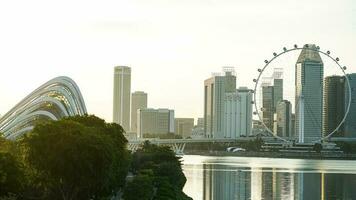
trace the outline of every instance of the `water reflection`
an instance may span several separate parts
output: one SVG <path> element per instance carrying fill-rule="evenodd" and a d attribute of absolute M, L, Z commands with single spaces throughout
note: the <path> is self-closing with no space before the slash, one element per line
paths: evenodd
<path fill-rule="evenodd" d="M 187 194 L 195 199 L 214 200 L 223 200 L 236 199 L 240 200 L 249 199 L 307 199 L 356 199 L 356 161 L 324 161 L 277 159 L 245 158 L 219 158 L 205 157 L 184 156 L 184 172 L 187 178 L 187 182 L 184 189 Z M 193 158 L 192 162 L 188 160 Z"/>

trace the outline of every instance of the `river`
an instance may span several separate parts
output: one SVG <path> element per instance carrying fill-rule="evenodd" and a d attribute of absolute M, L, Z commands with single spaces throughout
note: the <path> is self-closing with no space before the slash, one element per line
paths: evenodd
<path fill-rule="evenodd" d="M 303 199 L 307 200 L 328 199 L 356 199 L 356 161 L 342 160 L 316 160 L 294 159 L 264 158 L 242 157 L 220 157 L 206 156 L 186 155 L 182 157 L 183 165 L 183 170 L 186 177 L 187 181 L 184 187 L 184 192 L 195 200 L 217 200 L 268 199 Z"/>

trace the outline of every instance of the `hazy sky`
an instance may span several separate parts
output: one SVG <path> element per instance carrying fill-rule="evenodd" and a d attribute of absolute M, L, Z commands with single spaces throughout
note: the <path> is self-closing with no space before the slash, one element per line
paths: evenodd
<path fill-rule="evenodd" d="M 165 107 L 175 109 L 176 117 L 198 117 L 203 115 L 203 81 L 223 66 L 236 66 L 238 86 L 252 86 L 252 80 L 257 74 L 256 69 L 262 66 L 264 59 L 271 58 L 273 51 L 281 51 L 284 46 L 291 47 L 295 44 L 316 43 L 323 49 L 328 49 L 339 56 L 342 64 L 348 66 L 350 72 L 356 72 L 356 4 L 354 0 L 259 0 L 138 0 L 123 1 L 115 0 L 64 0 L 60 1 L 38 0 L 0 1 L 0 65 L 1 69 L 0 90 L 1 94 L 0 113 L 3 115 L 19 101 L 40 85 L 52 78 L 63 75 L 73 78 L 80 87 L 89 112 L 111 121 L 112 115 L 113 67 L 117 65 L 127 65 L 132 67 L 132 91 L 142 90 L 148 93 L 148 107 Z M 285 74 L 294 66 L 286 66 Z"/>

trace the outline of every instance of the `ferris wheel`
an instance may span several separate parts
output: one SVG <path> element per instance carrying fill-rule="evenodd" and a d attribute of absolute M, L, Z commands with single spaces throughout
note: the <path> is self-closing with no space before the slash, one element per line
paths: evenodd
<path fill-rule="evenodd" d="M 280 137 L 267 126 L 261 114 L 262 110 L 259 109 L 257 103 L 258 87 L 260 82 L 263 82 L 263 73 L 267 70 L 271 63 L 281 56 L 289 53 L 295 51 L 299 51 L 306 50 L 318 53 L 324 55 L 337 65 L 337 66 L 341 71 L 346 81 L 346 89 L 348 92 L 347 103 L 345 109 L 344 115 L 342 119 L 338 124 L 335 129 L 328 133 L 323 135 L 320 133 L 321 137 L 312 142 L 321 142 L 326 140 L 333 136 L 333 134 L 337 132 L 342 126 L 345 121 L 350 110 L 351 100 L 351 88 L 348 77 L 346 74 L 346 67 L 340 64 L 340 58 L 331 56 L 331 53 L 328 49 L 326 52 L 321 50 L 319 46 L 312 46 L 307 44 L 302 47 L 298 47 L 298 45 L 294 45 L 294 47 L 289 49 L 285 47 L 282 49 L 284 50 L 279 53 L 274 52 L 272 58 L 264 61 L 264 66 L 256 71 L 259 73 L 256 79 L 252 79 L 255 84 L 253 95 L 253 101 L 250 103 L 254 104 L 254 108 L 255 110 L 252 114 L 256 115 L 263 126 L 268 133 L 270 135 L 278 139 L 288 143 L 293 141 L 284 137 Z M 304 126 L 303 128 L 304 120 L 304 114 L 302 111 L 298 116 L 302 123 L 299 129 L 298 133 L 294 133 L 300 137 L 300 134 L 304 134 Z M 296 101 L 299 108 L 308 107 L 308 104 L 304 99 L 302 94 Z"/>

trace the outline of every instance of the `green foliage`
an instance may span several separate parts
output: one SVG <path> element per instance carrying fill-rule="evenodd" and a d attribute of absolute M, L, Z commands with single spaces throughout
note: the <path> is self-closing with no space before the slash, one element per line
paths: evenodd
<path fill-rule="evenodd" d="M 23 189 L 23 182 L 24 182 L 23 178 L 24 176 L 23 167 L 19 161 L 13 156 L 9 153 L 0 152 L 0 197 L 3 198 L 9 198 L 13 195 L 10 194 L 16 194 L 20 193 Z"/>
<path fill-rule="evenodd" d="M 248 151 L 260 151 L 262 146 L 264 143 L 264 141 L 260 138 L 259 137 L 253 140 L 248 141 L 248 142 L 240 144 L 242 145 L 240 146 Z"/>
<path fill-rule="evenodd" d="M 17 196 L 13 194 L 10 194 L 6 196 L 0 196 L 0 200 L 16 200 L 19 198 Z"/>
<path fill-rule="evenodd" d="M 348 153 L 348 154 L 352 153 L 356 153 L 356 143 L 354 142 L 336 142 L 336 143 L 344 153 Z"/>
<path fill-rule="evenodd" d="M 161 178 L 156 182 L 158 182 L 157 187 L 158 187 L 156 195 L 154 199 L 155 200 L 180 200 L 177 195 L 176 192 L 177 194 L 176 190 L 166 177 L 162 178 Z"/>
<path fill-rule="evenodd" d="M 145 133 L 147 134 L 143 134 L 143 138 L 152 138 L 167 139 L 182 139 L 182 136 L 172 133 L 161 134 L 157 134 Z"/>
<path fill-rule="evenodd" d="M 165 146 L 161 146 L 153 145 L 146 141 L 141 148 L 136 151 L 133 155 L 133 159 L 131 165 L 131 169 L 137 176 L 141 176 L 144 174 L 152 178 L 156 189 L 156 193 L 153 199 L 165 199 L 167 200 L 172 199 L 172 200 L 176 199 L 180 200 L 185 199 L 192 199 L 185 195 L 182 191 L 184 185 L 186 181 L 186 179 L 182 171 L 180 159 L 176 157 L 174 153 L 169 147 Z M 128 198 L 129 196 L 128 192 L 132 192 L 135 193 L 135 188 L 129 188 L 133 185 L 128 184 L 125 190 L 124 195 L 126 195 L 125 200 L 130 200 L 136 198 Z"/>
<path fill-rule="evenodd" d="M 154 174 L 159 177 L 166 177 L 169 184 L 174 185 L 176 185 L 178 189 L 182 190 L 186 182 L 186 179 L 184 175 L 180 166 L 175 163 L 171 162 L 162 162 L 155 168 L 155 172 Z"/>
<path fill-rule="evenodd" d="M 126 200 L 151 200 L 154 194 L 153 180 L 152 176 L 139 174 L 132 180 L 134 181 L 129 182 L 125 188 L 123 198 Z"/>
<path fill-rule="evenodd" d="M 151 144 L 147 141 L 146 141 L 141 148 L 136 151 L 133 155 L 133 159 L 131 164 L 132 170 L 135 173 L 142 169 L 151 169 L 156 167 L 163 162 L 171 162 L 180 167 L 181 164 L 179 160 L 175 155 L 173 151 L 167 146 L 159 146 Z"/>
<path fill-rule="evenodd" d="M 50 121 L 37 124 L 32 133 L 24 137 L 21 141 L 24 151 L 25 162 L 29 167 L 29 172 L 31 179 L 32 190 L 39 191 L 37 194 L 41 197 L 53 199 L 97 199 L 111 195 L 124 185 L 129 163 L 129 155 L 126 149 L 126 140 L 122 134 L 123 130 L 120 126 L 113 124 L 107 124 L 102 120 L 94 116 L 77 116 L 55 121 Z"/>
<path fill-rule="evenodd" d="M 30 133 L 16 141 L 10 141 L 0 137 L 0 200 L 33 199 L 108 199 L 124 188 L 123 193 L 125 200 L 136 199 L 170 199 L 187 200 L 191 199 L 181 192 L 186 180 L 182 170 L 180 161 L 169 147 L 152 145 L 148 141 L 136 152 L 131 156 L 126 148 L 127 141 L 123 135 L 124 131 L 120 125 L 107 123 L 103 120 L 94 116 L 85 115 L 66 118 L 58 121 L 40 121 Z M 126 177 L 131 162 L 131 170 L 136 175 L 131 182 L 126 183 Z"/>
<path fill-rule="evenodd" d="M 315 143 L 313 147 L 313 150 L 318 153 L 320 153 L 322 149 L 322 144 L 318 143 Z"/>

